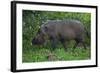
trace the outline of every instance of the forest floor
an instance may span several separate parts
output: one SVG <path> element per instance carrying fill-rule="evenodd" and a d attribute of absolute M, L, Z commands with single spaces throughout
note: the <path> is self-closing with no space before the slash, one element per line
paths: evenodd
<path fill-rule="evenodd" d="M 52 51 L 50 49 L 42 48 L 41 49 L 39 48 L 37 49 L 33 50 L 35 49 L 30 49 L 26 51 L 23 51 L 22 56 L 22 61 L 25 62 L 38 62 L 53 61 L 66 61 L 81 60 L 86 60 L 91 58 L 91 49 L 89 48 L 86 49 L 82 48 L 78 48 L 72 49 L 74 48 L 68 48 L 67 52 L 66 50 L 65 52 L 64 48 L 57 48 Z"/>

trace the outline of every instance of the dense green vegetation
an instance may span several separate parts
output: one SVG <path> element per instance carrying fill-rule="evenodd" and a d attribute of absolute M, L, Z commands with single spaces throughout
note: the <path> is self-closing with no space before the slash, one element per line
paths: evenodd
<path fill-rule="evenodd" d="M 58 44 L 56 49 L 55 50 L 51 52 L 51 48 L 53 47 L 50 46 L 50 42 L 47 42 L 49 43 L 45 46 L 41 45 L 43 46 L 36 46 L 38 45 L 32 46 L 31 43 L 33 38 L 35 37 L 38 30 L 41 25 L 48 20 L 59 20 L 74 19 L 81 21 L 84 25 L 85 27 L 88 31 L 90 33 L 91 18 L 91 14 L 89 13 L 85 13 L 69 12 L 59 12 L 43 11 L 37 11 L 23 10 L 23 18 L 22 16 L 23 20 L 22 19 L 23 23 L 22 25 L 23 27 L 22 33 L 23 31 L 23 41 L 22 39 L 23 43 L 23 49 L 22 56 L 23 62 L 39 62 L 43 61 L 56 60 L 77 60 L 90 59 L 90 48 L 86 49 L 85 49 L 82 47 L 78 47 L 74 49 L 74 52 L 72 48 L 72 47 L 75 42 L 73 41 L 72 41 L 67 45 L 69 45 L 68 48 L 69 50 L 66 52 L 61 44 L 61 43 Z M 86 36 L 86 41 L 87 47 L 90 47 L 90 36 L 88 39 Z"/>

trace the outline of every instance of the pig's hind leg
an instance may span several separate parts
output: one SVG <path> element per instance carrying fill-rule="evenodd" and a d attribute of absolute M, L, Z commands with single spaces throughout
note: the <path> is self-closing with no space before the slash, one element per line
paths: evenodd
<path fill-rule="evenodd" d="M 74 46 L 72 47 L 75 48 L 76 48 L 79 43 L 79 41 L 78 40 L 74 40 L 76 41 Z"/>
<path fill-rule="evenodd" d="M 82 43 L 82 44 L 84 48 L 85 49 L 86 49 L 86 45 L 84 39 L 82 38 L 78 38 L 75 40 L 76 42 L 73 48 L 76 48 L 78 44 L 78 43 Z"/>

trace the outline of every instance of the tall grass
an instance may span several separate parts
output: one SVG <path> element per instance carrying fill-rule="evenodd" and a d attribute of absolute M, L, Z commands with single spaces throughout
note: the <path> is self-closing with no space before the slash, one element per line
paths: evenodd
<path fill-rule="evenodd" d="M 25 52 L 23 52 L 23 62 L 37 62 L 52 61 L 68 61 L 72 60 L 70 61 L 75 60 L 84 60 L 92 58 L 91 57 L 90 49 L 79 48 L 71 49 L 73 48 L 68 48 L 68 51 L 65 51 L 64 48 L 56 48 L 55 50 L 51 51 L 49 50 L 51 49 L 43 48 L 39 48 L 39 50 L 36 50 L 30 49 Z"/>

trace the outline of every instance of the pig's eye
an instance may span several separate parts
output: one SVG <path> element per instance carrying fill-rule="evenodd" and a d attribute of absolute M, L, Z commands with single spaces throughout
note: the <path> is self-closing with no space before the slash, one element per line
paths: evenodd
<path fill-rule="evenodd" d="M 48 31 L 48 28 L 45 26 L 44 30 L 47 31 Z"/>

